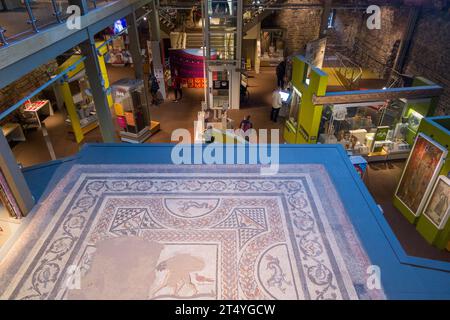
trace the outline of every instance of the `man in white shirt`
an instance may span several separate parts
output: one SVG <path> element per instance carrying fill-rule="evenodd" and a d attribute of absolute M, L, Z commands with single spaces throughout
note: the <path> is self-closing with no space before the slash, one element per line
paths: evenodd
<path fill-rule="evenodd" d="M 278 88 L 273 91 L 272 98 L 272 104 L 271 119 L 273 122 L 277 122 L 278 115 L 281 107 L 282 107 L 282 99 Z"/>

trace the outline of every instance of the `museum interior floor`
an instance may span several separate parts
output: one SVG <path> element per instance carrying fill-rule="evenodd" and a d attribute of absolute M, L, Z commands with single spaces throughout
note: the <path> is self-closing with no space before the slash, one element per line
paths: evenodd
<path fill-rule="evenodd" d="M 392 204 L 392 198 L 405 161 L 394 162 L 370 164 L 365 180 L 366 185 L 376 201 L 382 208 L 387 220 L 406 251 L 409 255 L 442 260 L 450 262 L 450 251 L 440 251 L 432 247 L 418 234 L 413 225 L 409 224 Z M 149 139 L 147 143 L 169 143 L 172 131 L 178 128 L 187 128 L 193 134 L 193 123 L 200 108 L 200 102 L 203 98 L 203 89 L 184 89 L 183 99 L 177 103 L 172 102 L 173 93 L 169 91 L 169 99 L 160 105 L 151 107 L 152 119 L 161 123 L 161 130 Z M 256 77 L 250 73 L 249 82 L 250 101 L 239 110 L 231 110 L 228 116 L 234 120 L 234 126 L 238 126 L 243 116 L 250 115 L 255 128 L 278 129 L 282 130 L 282 123 L 281 119 L 275 124 L 269 120 L 271 105 L 271 93 L 275 86 L 275 76 L 273 68 L 262 68 L 261 73 Z M 25 167 L 49 161 L 51 160 L 41 133 L 37 131 L 26 132 L 27 141 L 13 145 L 13 152 L 18 162 Z M 80 146 L 75 143 L 72 134 L 68 133 L 62 113 L 58 112 L 54 116 L 49 118 L 45 121 L 57 158 L 61 158 L 73 155 L 78 151 Z M 109 67 L 108 71 L 111 83 L 125 77 L 133 77 L 133 70 L 129 68 L 119 68 Z M 97 128 L 86 135 L 85 142 L 101 142 L 101 131 Z"/>

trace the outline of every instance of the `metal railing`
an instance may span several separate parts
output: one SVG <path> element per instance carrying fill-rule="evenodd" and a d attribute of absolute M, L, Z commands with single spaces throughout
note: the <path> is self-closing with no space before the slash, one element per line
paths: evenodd
<path fill-rule="evenodd" d="M 347 57 L 347 58 L 352 61 L 360 67 L 362 65 L 368 66 L 373 65 L 378 66 L 375 68 L 370 68 L 373 72 L 378 72 L 378 77 L 381 79 L 386 79 L 386 88 L 400 87 L 404 86 L 404 75 L 393 68 L 378 60 L 371 56 L 366 48 L 358 42 L 355 42 L 352 47 L 344 46 L 336 46 L 331 50 L 331 48 L 327 48 L 327 51 L 332 52 L 331 54 L 336 57 L 339 55 Z M 349 56 L 355 57 L 358 63 L 348 57 Z"/>
<path fill-rule="evenodd" d="M 244 25 L 250 23 L 256 19 L 257 19 L 259 15 L 263 13 L 265 10 L 269 10 L 271 6 L 282 1 L 279 0 L 252 0 L 251 2 L 244 12 L 244 18 L 246 15 L 250 17 L 244 21 Z"/>
<path fill-rule="evenodd" d="M 336 51 L 335 55 L 339 63 L 339 66 L 337 70 L 349 83 L 348 84 L 350 88 L 359 87 L 359 82 L 361 78 L 363 73 L 363 69 L 356 63 L 349 58 L 342 54 Z"/>
<path fill-rule="evenodd" d="M 23 0 L 23 4 L 18 8 L 4 8 L 0 13 L 0 21 L 4 21 L 0 25 L 0 48 L 8 45 L 12 42 L 24 37 L 37 33 L 46 28 L 52 25 L 64 23 L 69 15 L 63 8 L 67 8 L 69 4 L 68 0 L 46 0 L 39 1 Z M 106 3 L 117 1 L 118 0 L 88 0 L 89 4 L 89 9 L 93 10 Z M 29 27 L 24 27 L 25 25 L 29 25 Z M 8 20 L 10 22 L 4 22 Z M 1 18 L 3 16 L 6 18 Z"/>

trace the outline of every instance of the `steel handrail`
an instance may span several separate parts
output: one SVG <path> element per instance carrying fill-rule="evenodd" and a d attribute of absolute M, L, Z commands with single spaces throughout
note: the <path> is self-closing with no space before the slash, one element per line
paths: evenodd
<path fill-rule="evenodd" d="M 27 23 L 31 26 L 31 30 L 27 30 L 8 36 L 6 34 L 6 29 L 2 26 L 0 26 L 0 48 L 7 46 L 11 40 L 16 39 L 19 37 L 31 33 L 29 32 L 37 33 L 49 26 L 54 24 L 54 22 L 49 22 L 44 24 L 40 26 L 37 25 L 38 19 L 34 16 L 33 9 L 31 4 L 31 0 L 24 0 L 22 5 L 24 5 L 28 15 L 28 19 Z M 52 14 L 55 18 L 55 22 L 59 24 L 64 23 L 66 19 L 69 15 L 62 13 L 59 9 L 56 0 L 51 0 L 52 10 Z M 97 7 L 97 0 L 88 0 L 93 3 L 95 10 Z M 106 0 L 106 2 L 111 2 L 111 0 Z"/>
<path fill-rule="evenodd" d="M 359 80 L 361 77 L 363 73 L 363 69 L 356 63 L 352 60 L 344 55 L 338 52 L 335 53 L 335 54 L 340 63 L 344 66 L 345 72 L 344 76 L 347 78 L 347 70 L 351 68 L 352 69 L 352 73 L 351 82 L 352 84 Z M 350 63 L 354 67 L 349 67 L 345 64 L 344 60 L 345 60 Z M 358 71 L 358 73 L 355 78 L 354 71 L 356 68 Z M 342 74 L 341 70 L 338 71 Z"/>

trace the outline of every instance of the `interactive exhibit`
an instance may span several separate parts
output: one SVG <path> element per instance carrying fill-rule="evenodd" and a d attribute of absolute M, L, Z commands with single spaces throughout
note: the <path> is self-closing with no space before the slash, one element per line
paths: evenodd
<path fill-rule="evenodd" d="M 418 128 L 418 134 L 407 162 L 394 196 L 394 205 L 405 217 L 411 223 L 415 224 L 418 232 L 431 244 L 441 249 L 447 248 L 450 252 L 450 159 L 448 155 L 450 144 L 450 116 L 426 118 L 422 120 Z"/>
<path fill-rule="evenodd" d="M 327 93 L 328 75 L 322 70 L 310 64 L 304 56 L 295 56 L 292 61 L 292 77 L 291 82 L 293 89 L 288 114 L 283 133 L 285 141 L 289 143 L 301 143 L 342 144 L 350 155 L 362 156 L 368 161 L 382 161 L 394 159 L 406 159 L 418 130 L 421 119 L 433 114 L 437 99 L 433 96 L 410 99 L 405 93 L 405 98 L 400 98 L 377 100 L 374 96 L 382 97 L 391 90 L 362 90 L 349 92 Z M 417 76 L 412 83 L 412 87 L 407 89 L 413 91 L 416 87 L 418 92 L 424 88 L 435 85 L 426 79 Z M 328 101 L 336 101 L 323 104 L 317 103 L 320 98 L 324 98 Z M 352 102 L 342 103 L 343 98 L 350 97 Z M 401 92 L 397 96 L 402 96 Z"/>
<path fill-rule="evenodd" d="M 107 91 L 108 103 L 115 113 L 117 123 L 120 129 L 121 140 L 125 142 L 136 143 L 141 143 L 148 139 L 151 134 L 159 130 L 159 123 L 151 121 L 147 106 L 147 98 L 145 93 L 143 80 L 122 79 L 111 85 L 110 86 L 104 58 L 109 49 L 101 42 L 97 42 L 96 46 L 98 50 L 101 72 L 105 87 Z M 58 68 L 59 72 L 75 65 L 72 71 L 68 72 L 66 77 L 59 83 L 57 89 L 62 97 L 67 111 L 67 117 L 66 122 L 70 127 L 69 131 L 74 133 L 77 143 L 79 143 L 84 139 L 84 135 L 99 126 L 96 113 L 95 106 L 90 89 L 89 84 L 84 68 L 84 63 L 76 63 L 83 57 L 80 55 L 73 55 Z"/>
<path fill-rule="evenodd" d="M 269 29 L 265 28 L 261 30 L 260 38 L 261 36 L 261 45 L 260 56 L 261 66 L 277 66 L 280 62 L 284 60 L 285 30 L 276 28 Z"/>

